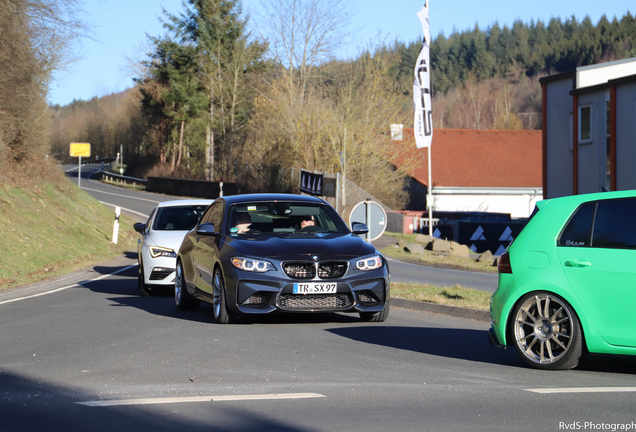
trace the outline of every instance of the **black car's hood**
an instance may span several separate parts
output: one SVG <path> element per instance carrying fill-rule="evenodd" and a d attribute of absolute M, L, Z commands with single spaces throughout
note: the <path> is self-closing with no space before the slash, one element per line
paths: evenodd
<path fill-rule="evenodd" d="M 326 260 L 334 258 L 341 259 L 351 259 L 370 255 L 376 252 L 374 246 L 354 234 L 341 234 L 303 233 L 291 234 L 276 235 L 260 234 L 245 238 L 233 237 L 226 237 L 227 242 L 238 251 L 247 256 L 255 258 L 265 258 L 269 257 L 281 260 L 300 259 L 308 259 L 315 254 L 321 260 Z"/>

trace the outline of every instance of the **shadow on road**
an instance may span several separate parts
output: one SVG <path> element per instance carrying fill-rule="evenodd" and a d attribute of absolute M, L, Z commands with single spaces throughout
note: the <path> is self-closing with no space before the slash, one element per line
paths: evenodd
<path fill-rule="evenodd" d="M 488 343 L 486 331 L 480 330 L 443 328 L 429 327 L 359 326 L 354 327 L 331 329 L 326 331 L 360 342 L 443 357 L 518 367 L 524 365 L 514 351 L 494 348 Z"/>
<path fill-rule="evenodd" d="M 117 296 L 108 299 L 122 306 L 133 307 L 155 315 L 197 322 L 214 324 L 212 305 L 202 302 L 200 308 L 194 311 L 179 311 L 174 302 L 172 289 L 164 289 L 149 297 L 140 297 L 137 285 L 137 268 L 135 267 L 118 274 L 113 278 L 109 278 L 84 284 L 90 291 Z M 241 315 L 235 323 L 240 325 L 259 324 L 305 324 L 328 323 L 345 323 L 360 322 L 359 314 L 323 313 L 314 314 L 279 314 L 257 315 Z M 95 266 L 94 270 L 101 274 L 110 274 L 122 267 Z"/>
<path fill-rule="evenodd" d="M 72 383 L 57 384 L 47 383 L 10 372 L 5 369 L 0 374 L 0 386 L 2 393 L 0 403 L 0 429 L 5 432 L 15 432 L 45 430 L 50 431 L 86 431 L 95 432 L 100 431 L 137 432 L 150 431 L 155 432 L 192 431 L 273 431 L 292 432 L 302 430 L 270 416 L 265 417 L 255 409 L 240 409 L 242 403 L 215 405 L 211 402 L 200 402 L 193 405 L 208 404 L 205 410 L 195 410 L 196 417 L 188 418 L 184 413 L 188 404 L 153 405 L 149 406 L 139 405 L 115 407 L 94 407 L 84 406 L 76 403 L 101 399 L 80 389 L 71 389 Z M 175 394 L 169 396 L 191 396 Z M 170 394 L 162 393 L 163 398 Z"/>
<path fill-rule="evenodd" d="M 531 370 L 519 356 L 513 347 L 506 349 L 495 348 L 488 343 L 486 331 L 479 330 L 427 327 L 363 326 L 365 327 L 345 327 L 326 330 L 334 334 L 360 342 L 443 357 L 495 364 L 505 366 L 526 368 Z M 636 371 L 634 367 L 633 357 L 588 355 L 582 359 L 577 371 L 621 373 L 619 374 L 634 374 Z M 539 373 L 551 373 L 551 371 L 535 371 Z"/>

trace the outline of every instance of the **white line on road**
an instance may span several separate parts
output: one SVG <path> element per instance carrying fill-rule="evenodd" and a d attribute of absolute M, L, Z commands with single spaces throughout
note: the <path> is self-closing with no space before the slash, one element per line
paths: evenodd
<path fill-rule="evenodd" d="M 95 189 L 82 187 L 82 190 L 91 191 L 99 193 L 108 195 L 112 195 L 124 198 L 128 198 L 133 199 L 137 201 L 144 201 L 152 203 L 161 203 L 159 202 L 161 201 L 148 199 L 137 197 L 123 195 L 120 193 L 115 193 L 107 192 Z"/>
<path fill-rule="evenodd" d="M 63 287 L 48 291 L 32 295 L 9 300 L 4 301 L 0 303 L 0 305 L 19 301 L 42 296 L 55 293 L 62 291 L 85 284 L 92 282 L 98 281 L 117 274 L 137 266 L 137 264 L 128 266 L 112 273 L 106 274 L 96 278 Z"/>
<path fill-rule="evenodd" d="M 96 407 L 131 405 L 166 404 L 175 403 L 208 402 L 231 401 L 273 400 L 294 399 L 319 398 L 327 397 L 325 395 L 314 393 L 290 393 L 286 394 L 265 394 L 243 395 L 210 396 L 188 397 L 158 398 L 134 399 L 109 400 L 78 402 L 78 404 L 87 406 Z"/>
<path fill-rule="evenodd" d="M 119 207 L 124 211 L 125 211 L 139 215 L 146 218 L 149 216 L 147 215 L 127 208 Z M 117 205 L 109 203 L 102 201 L 98 201 L 101 203 L 108 206 L 114 207 L 118 207 Z"/>
<path fill-rule="evenodd" d="M 553 388 L 531 389 L 524 389 L 527 391 L 537 393 L 545 394 L 568 393 L 597 393 L 620 392 L 636 392 L 636 387 L 581 387 L 577 388 Z"/>

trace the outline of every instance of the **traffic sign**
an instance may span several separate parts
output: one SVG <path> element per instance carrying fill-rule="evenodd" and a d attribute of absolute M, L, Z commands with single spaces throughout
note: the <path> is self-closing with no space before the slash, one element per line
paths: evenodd
<path fill-rule="evenodd" d="M 90 143 L 70 143 L 70 156 L 73 157 L 90 157 L 91 150 L 91 146 Z"/>
<path fill-rule="evenodd" d="M 387 217 L 383 208 L 377 203 L 370 200 L 366 200 L 357 204 L 353 209 L 350 215 L 349 224 L 351 227 L 352 222 L 364 222 L 369 229 L 367 236 L 367 241 L 372 241 L 378 239 L 383 234 L 386 229 L 387 222 Z"/>

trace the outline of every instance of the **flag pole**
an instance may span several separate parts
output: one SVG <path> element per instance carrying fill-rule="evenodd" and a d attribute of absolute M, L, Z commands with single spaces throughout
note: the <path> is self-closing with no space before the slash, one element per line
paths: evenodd
<path fill-rule="evenodd" d="M 422 48 L 417 60 L 415 67 L 415 79 L 413 88 L 414 108 L 414 123 L 415 139 L 417 148 L 428 147 L 428 188 L 426 200 L 428 216 L 429 235 L 433 236 L 433 227 L 432 215 L 433 211 L 432 180 L 432 169 L 431 146 L 433 133 L 430 82 L 430 73 L 431 69 L 430 60 L 430 45 L 431 41 L 430 32 L 429 12 L 430 0 L 425 0 L 425 4 L 421 11 L 417 13 L 422 25 L 423 33 L 423 39 Z"/>
<path fill-rule="evenodd" d="M 427 205 L 429 224 L 428 222 L 429 230 L 429 236 L 433 237 L 433 216 L 432 218 L 433 210 L 433 198 L 432 191 L 433 187 L 432 180 L 432 172 L 431 145 L 428 145 L 428 190 Z M 428 11 L 430 4 L 430 0 L 425 0 L 425 6 Z M 431 41 L 429 39 L 429 46 Z M 432 129 L 432 123 L 431 126 L 431 131 Z"/>
<path fill-rule="evenodd" d="M 432 165 L 431 158 L 431 146 L 428 146 L 428 188 L 427 205 L 429 224 L 429 236 L 433 237 L 433 232 L 432 225 L 433 227 L 432 216 L 433 212 L 432 179 L 432 174 L 431 169 Z"/>

